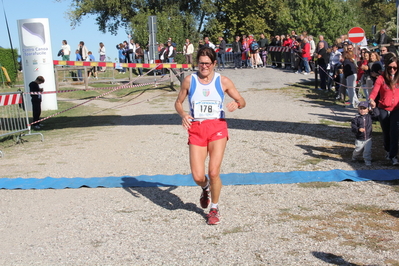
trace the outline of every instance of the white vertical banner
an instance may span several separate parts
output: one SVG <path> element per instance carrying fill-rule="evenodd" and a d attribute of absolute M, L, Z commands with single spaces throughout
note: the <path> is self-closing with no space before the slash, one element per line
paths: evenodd
<path fill-rule="evenodd" d="M 49 91 L 56 91 L 54 71 L 49 24 L 49 20 L 46 18 L 36 18 L 34 19 L 28 19 L 18 20 L 18 26 L 21 60 L 23 71 L 25 92 L 29 92 L 29 83 L 36 80 L 37 76 L 43 76 L 46 82 L 39 86 L 46 92 Z M 56 93 L 42 95 L 42 102 L 41 106 L 43 111 L 48 110 L 58 110 Z M 25 98 L 28 110 L 31 110 L 31 101 L 30 96 Z"/>

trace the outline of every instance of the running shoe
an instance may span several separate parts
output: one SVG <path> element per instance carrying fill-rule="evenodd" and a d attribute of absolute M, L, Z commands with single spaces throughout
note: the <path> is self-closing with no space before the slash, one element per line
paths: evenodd
<path fill-rule="evenodd" d="M 206 216 L 208 220 L 207 219 L 207 224 L 210 225 L 216 225 L 220 223 L 220 214 L 218 210 L 219 209 L 212 208 L 207 216 Z"/>
<path fill-rule="evenodd" d="M 200 203 L 201 207 L 205 209 L 206 208 L 208 207 L 210 203 L 210 199 L 209 194 L 210 192 L 209 187 L 205 189 L 203 189 L 203 190 L 200 197 Z"/>
<path fill-rule="evenodd" d="M 398 159 L 395 157 L 393 158 L 391 158 L 392 165 L 395 165 L 393 166 L 398 165 L 399 165 Z"/>

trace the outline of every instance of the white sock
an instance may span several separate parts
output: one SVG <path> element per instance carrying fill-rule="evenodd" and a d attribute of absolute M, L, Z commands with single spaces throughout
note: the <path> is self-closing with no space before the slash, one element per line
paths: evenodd
<path fill-rule="evenodd" d="M 211 203 L 211 207 L 209 208 L 214 209 L 212 208 L 217 209 L 218 209 L 218 203 Z"/>

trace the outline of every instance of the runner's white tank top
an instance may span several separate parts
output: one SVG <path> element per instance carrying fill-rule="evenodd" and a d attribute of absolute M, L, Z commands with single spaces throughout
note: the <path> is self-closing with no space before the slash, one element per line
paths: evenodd
<path fill-rule="evenodd" d="M 194 121 L 201 121 L 209 119 L 218 119 L 226 117 L 223 110 L 224 94 L 221 82 L 221 78 L 220 74 L 215 72 L 213 79 L 209 84 L 202 84 L 199 80 L 197 73 L 193 73 L 191 76 L 191 82 L 188 95 L 191 116 L 194 117 Z"/>

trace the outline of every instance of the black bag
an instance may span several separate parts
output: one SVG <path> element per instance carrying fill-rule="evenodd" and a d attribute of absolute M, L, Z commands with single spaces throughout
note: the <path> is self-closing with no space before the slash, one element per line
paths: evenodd
<path fill-rule="evenodd" d="M 72 71 L 70 71 L 70 75 L 71 75 L 73 81 L 78 81 L 77 74 L 76 72 Z"/>
<path fill-rule="evenodd" d="M 57 55 L 58 56 L 64 56 L 63 49 L 59 50 L 59 51 Z"/>

